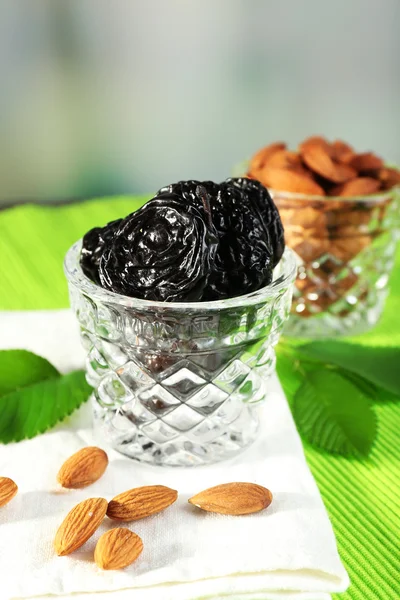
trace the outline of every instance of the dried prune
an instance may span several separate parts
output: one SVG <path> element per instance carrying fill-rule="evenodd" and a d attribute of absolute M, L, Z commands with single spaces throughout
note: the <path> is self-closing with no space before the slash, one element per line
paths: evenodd
<path fill-rule="evenodd" d="M 284 237 L 284 230 L 278 210 L 268 191 L 259 181 L 247 178 L 233 178 L 227 180 L 227 183 L 233 185 L 243 191 L 256 208 L 263 221 L 264 225 L 268 231 L 270 236 L 273 253 L 273 268 L 277 265 L 283 254 L 285 246 Z"/>
<path fill-rule="evenodd" d="M 198 192 L 199 186 L 205 189 L 210 199 L 211 210 L 213 223 L 218 233 L 219 241 L 215 266 L 207 287 L 204 292 L 203 300 L 214 300 L 246 294 L 270 283 L 272 279 L 272 269 L 279 261 L 282 254 L 279 238 L 274 228 L 270 237 L 269 223 L 273 221 L 272 210 L 276 211 L 279 223 L 282 228 L 277 210 L 265 188 L 260 184 L 243 179 L 230 179 L 220 184 L 208 181 L 181 181 L 161 189 L 160 194 L 166 190 L 179 194 L 201 211 L 202 205 Z M 262 206 L 263 200 L 267 206 Z"/>
<path fill-rule="evenodd" d="M 101 285 L 107 289 L 126 295 L 156 301 L 192 301 L 201 300 L 214 263 L 218 240 L 212 229 L 196 209 L 190 206 L 180 197 L 175 194 L 165 193 L 147 202 L 141 209 L 122 220 L 109 244 L 105 248 L 100 259 L 99 270 Z"/>
<path fill-rule="evenodd" d="M 122 220 L 111 223 L 103 229 L 96 228 L 87 233 L 83 240 L 81 263 L 85 274 L 107 289 L 130 296 L 152 300 L 173 301 L 202 301 L 222 299 L 249 293 L 269 284 L 272 279 L 272 271 L 281 258 L 284 248 L 283 230 L 278 212 L 266 189 L 256 181 L 240 178 L 217 184 L 210 181 L 181 181 L 163 188 L 141 209 Z"/>
<path fill-rule="evenodd" d="M 83 271 L 85 275 L 100 285 L 99 268 L 100 259 L 106 244 L 111 241 L 122 219 L 118 219 L 109 223 L 104 228 L 98 227 L 94 228 L 88 231 L 83 238 L 80 262 Z"/>

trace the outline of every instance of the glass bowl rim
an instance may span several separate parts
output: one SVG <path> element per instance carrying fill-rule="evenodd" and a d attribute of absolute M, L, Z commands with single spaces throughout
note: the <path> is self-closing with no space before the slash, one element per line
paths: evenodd
<path fill-rule="evenodd" d="M 295 252 L 287 246 L 281 259 L 274 271 L 281 266 L 281 272 L 269 285 L 248 294 L 226 299 L 202 302 L 172 302 L 152 301 L 119 294 L 105 289 L 90 280 L 82 271 L 79 260 L 82 244 L 82 238 L 71 246 L 67 252 L 64 261 L 64 271 L 68 281 L 92 299 L 109 304 L 116 304 L 130 308 L 145 309 L 156 309 L 176 311 L 183 310 L 187 311 L 222 310 L 220 309 L 243 307 L 256 304 L 277 296 L 281 290 L 293 284 L 297 273 L 298 260 Z"/>
<path fill-rule="evenodd" d="M 278 190 L 271 188 L 267 188 L 274 201 L 279 198 L 291 200 L 306 200 L 314 202 L 324 202 L 328 204 L 332 202 L 349 203 L 384 203 L 389 197 L 393 196 L 396 191 L 400 190 L 400 186 L 395 186 L 388 190 L 381 190 L 377 193 L 373 194 L 358 196 L 345 197 L 341 196 L 325 196 L 308 194 Z"/>

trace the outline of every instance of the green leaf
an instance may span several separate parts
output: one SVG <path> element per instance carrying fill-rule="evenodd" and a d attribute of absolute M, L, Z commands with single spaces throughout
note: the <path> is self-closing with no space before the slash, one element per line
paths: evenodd
<path fill-rule="evenodd" d="M 308 373 L 307 378 L 296 393 L 293 406 L 293 415 L 301 433 L 310 443 L 330 452 L 348 455 L 359 455 L 366 456 L 370 452 L 376 435 L 377 427 L 376 417 L 369 399 L 364 392 L 338 373 L 333 371 L 323 370 L 315 370 Z"/>
<path fill-rule="evenodd" d="M 359 375 L 350 371 L 339 368 L 336 369 L 338 373 L 344 377 L 354 385 L 360 389 L 367 396 L 373 401 L 377 399 L 378 390 L 377 386 Z"/>
<path fill-rule="evenodd" d="M 360 376 L 355 373 L 338 368 L 338 372 L 360 389 L 371 399 L 373 403 L 396 403 L 400 401 L 400 395 L 395 395 L 388 391 L 382 388 L 378 387 L 374 384 Z"/>
<path fill-rule="evenodd" d="M 328 363 L 332 363 L 363 377 L 377 386 L 382 388 L 396 395 L 400 395 L 400 348 L 390 347 L 369 347 L 348 342 L 334 341 L 316 341 L 298 347 L 297 350 L 306 356 L 318 359 L 323 362 Z"/>
<path fill-rule="evenodd" d="M 290 405 L 292 402 L 298 389 L 304 380 L 305 373 L 303 372 L 301 364 L 296 357 L 294 357 L 283 351 L 279 344 L 276 350 L 277 360 L 276 368 L 277 374 L 286 397 Z"/>
<path fill-rule="evenodd" d="M 6 443 L 34 437 L 52 427 L 58 422 L 68 416 L 86 400 L 91 392 L 91 388 L 87 383 L 83 371 L 75 371 L 66 375 L 41 381 L 7 394 L 0 398 L 0 442 Z"/>
<path fill-rule="evenodd" d="M 0 396 L 46 379 L 59 377 L 60 375 L 56 368 L 44 358 L 25 350 L 2 350 L 0 353 Z"/>

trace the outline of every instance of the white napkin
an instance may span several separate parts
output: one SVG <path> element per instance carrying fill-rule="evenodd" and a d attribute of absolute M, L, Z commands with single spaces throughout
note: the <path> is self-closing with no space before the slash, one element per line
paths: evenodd
<path fill-rule="evenodd" d="M 189 600 L 224 596 L 234 600 L 326 600 L 331 592 L 344 591 L 348 585 L 348 576 L 338 557 L 334 535 L 317 487 L 305 461 L 301 443 L 279 383 L 272 379 L 271 393 L 263 408 L 261 436 L 251 447 L 235 459 L 213 466 L 188 469 L 152 467 L 132 461 L 107 448 L 110 464 L 104 476 L 89 488 L 71 491 L 59 490 L 56 485 L 56 474 L 63 461 L 82 446 L 96 443 L 88 426 L 90 407 L 86 406 L 52 432 L 24 442 L 0 447 L 0 475 L 12 477 L 19 486 L 19 493 L 11 503 L 0 510 L 0 586 L 2 599 L 74 594 L 74 600 L 91 600 L 94 596 L 100 600 Z M 75 504 L 88 497 L 104 497 L 108 499 L 130 487 L 162 483 L 179 491 L 178 501 L 164 512 L 128 526 L 142 537 L 145 550 L 134 564 L 122 571 L 100 571 L 93 562 L 94 547 L 99 535 L 116 524 L 106 519 L 94 537 L 70 557 L 55 557 L 52 545 L 55 532 L 65 515 Z M 63 371 L 80 365 L 83 357 L 72 316 L 67 310 L 31 313 L 0 313 L 0 347 L 23 347 L 44 355 Z M 188 497 L 205 488 L 228 481 L 256 482 L 272 490 L 275 499 L 267 511 L 243 517 L 219 516 L 202 512 L 187 503 Z"/>

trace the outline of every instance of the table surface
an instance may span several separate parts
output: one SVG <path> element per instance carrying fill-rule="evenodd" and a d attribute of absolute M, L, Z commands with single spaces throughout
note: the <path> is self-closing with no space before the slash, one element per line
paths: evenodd
<path fill-rule="evenodd" d="M 338 600 L 400 600 L 400 446 L 399 442 L 400 420 L 400 402 L 376 405 L 379 422 L 377 441 L 369 458 L 361 461 L 323 453 L 305 444 L 305 451 L 308 463 L 317 481 L 335 530 L 340 554 L 351 578 L 351 586 L 346 593 L 333 596 Z M 91 227 L 103 224 L 137 209 L 147 198 L 124 196 L 98 199 L 59 207 L 23 205 L 0 212 L 0 310 L 54 309 L 68 307 L 68 295 L 62 267 L 63 258 L 68 248 Z M 360 343 L 371 345 L 387 345 L 400 347 L 400 247 L 396 265 L 391 278 L 391 291 L 383 317 L 374 330 L 356 339 Z"/>

